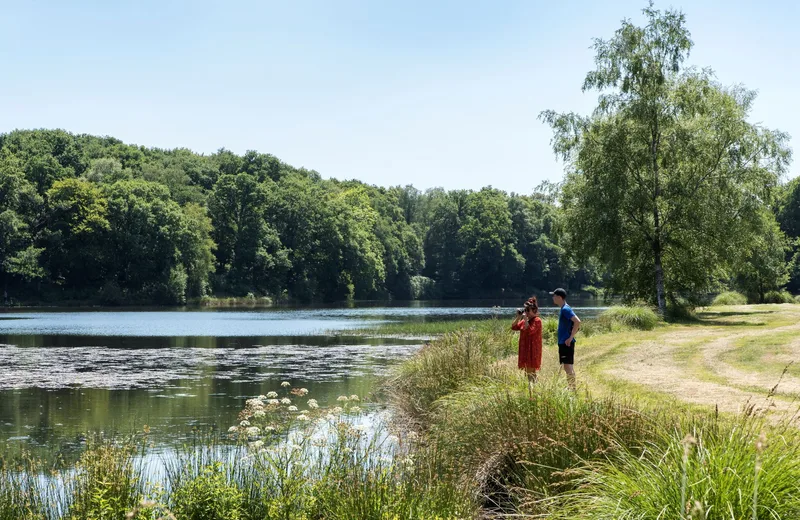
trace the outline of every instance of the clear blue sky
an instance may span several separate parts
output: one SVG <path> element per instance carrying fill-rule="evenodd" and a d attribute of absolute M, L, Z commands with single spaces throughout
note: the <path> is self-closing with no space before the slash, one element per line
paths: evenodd
<path fill-rule="evenodd" d="M 0 1 L 0 133 L 17 128 L 59 127 L 74 132 L 114 136 L 131 143 L 165 148 L 184 147 L 208 154 L 223 146 L 238 153 L 253 149 L 274 154 L 290 164 L 316 169 L 325 177 L 354 178 L 380 185 L 413 184 L 418 187 L 477 188 L 487 185 L 527 194 L 542 180 L 559 180 L 563 170 L 549 149 L 550 130 L 536 119 L 541 109 L 591 111 L 596 96 L 579 92 L 583 77 L 592 67 L 591 37 L 610 37 L 624 16 L 640 21 L 645 1 L 616 0 L 607 2 L 510 0 L 462 1 L 204 1 Z M 683 8 L 696 45 L 690 63 L 714 68 L 723 84 L 740 83 L 760 91 L 751 120 L 788 132 L 800 140 L 800 8 L 794 1 L 686 1 L 682 4 L 656 3 L 657 7 Z M 798 164 L 792 165 L 790 178 L 800 173 Z"/>

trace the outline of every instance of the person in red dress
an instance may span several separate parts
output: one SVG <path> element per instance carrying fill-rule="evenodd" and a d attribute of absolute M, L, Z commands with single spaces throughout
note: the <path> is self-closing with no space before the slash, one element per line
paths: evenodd
<path fill-rule="evenodd" d="M 542 323 L 539 312 L 537 297 L 532 297 L 526 301 L 523 311 L 519 309 L 510 329 L 520 331 L 518 357 L 518 368 L 526 371 L 530 389 L 537 379 L 538 372 L 541 368 L 542 352 Z"/>

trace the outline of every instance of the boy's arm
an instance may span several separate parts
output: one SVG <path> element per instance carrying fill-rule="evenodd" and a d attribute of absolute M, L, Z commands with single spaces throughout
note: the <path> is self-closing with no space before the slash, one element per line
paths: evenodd
<path fill-rule="evenodd" d="M 566 343 L 567 345 L 571 345 L 574 342 L 575 336 L 579 331 L 581 327 L 581 320 L 577 316 L 573 314 L 571 320 L 573 324 L 572 332 Z"/>

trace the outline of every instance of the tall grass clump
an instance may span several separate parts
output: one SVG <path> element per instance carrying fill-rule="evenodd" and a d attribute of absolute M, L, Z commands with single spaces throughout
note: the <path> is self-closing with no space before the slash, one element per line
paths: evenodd
<path fill-rule="evenodd" d="M 606 310 L 597 318 L 600 325 L 607 328 L 612 331 L 620 329 L 628 328 L 640 330 L 651 330 L 656 327 L 659 321 L 659 317 L 650 307 L 644 306 L 615 306 Z"/>
<path fill-rule="evenodd" d="M 774 304 L 795 303 L 795 298 L 788 291 L 784 290 L 782 291 L 770 291 L 765 294 L 763 302 L 770 304 Z"/>
<path fill-rule="evenodd" d="M 737 420 L 711 420 L 696 425 L 689 435 L 679 430 L 673 431 L 664 443 L 652 443 L 642 454 L 620 451 L 608 459 L 589 464 L 580 471 L 579 486 L 558 499 L 552 518 L 610 519 L 615 518 L 726 519 L 757 519 L 770 520 L 800 518 L 800 436 L 794 427 L 786 425 L 770 428 L 758 419 L 745 417 Z"/>
<path fill-rule="evenodd" d="M 716 296 L 712 302 L 712 306 L 730 306 L 747 305 L 747 297 L 739 292 L 733 291 L 728 291 L 720 294 Z"/>
<path fill-rule="evenodd" d="M 223 463 L 219 461 L 215 461 L 193 469 L 191 464 L 184 468 L 180 477 L 173 479 L 171 492 L 169 496 L 171 509 L 178 518 L 189 520 L 243 520 L 245 492 L 232 482 Z"/>
<path fill-rule="evenodd" d="M 469 493 L 448 473 L 449 467 L 434 455 L 422 457 L 408 449 L 414 440 L 392 437 L 381 428 L 369 431 L 351 421 L 352 417 L 336 415 L 331 419 L 320 419 L 313 428 L 289 433 L 282 443 L 267 447 L 257 442 L 247 444 L 227 453 L 211 447 L 187 451 L 171 470 L 168 481 L 170 510 L 180 519 L 275 520 L 355 519 L 372 520 L 403 519 L 461 519 L 474 518 L 477 508 Z"/>
<path fill-rule="evenodd" d="M 146 494 L 145 484 L 142 478 L 142 468 L 136 457 L 142 453 L 142 444 L 132 441 L 116 442 L 98 437 L 91 440 L 86 450 L 81 456 L 72 473 L 67 475 L 64 482 L 65 493 L 62 497 L 67 501 L 62 509 L 67 511 L 66 519 L 74 520 L 95 518 L 113 520 L 124 520 L 129 512 L 137 508 L 144 499 Z M 139 511 L 138 519 L 149 518 L 150 511 Z"/>
<path fill-rule="evenodd" d="M 488 506 L 506 510 L 525 510 L 524 504 L 530 504 L 568 488 L 572 477 L 570 470 L 585 461 L 607 456 L 620 450 L 638 454 L 645 443 L 653 437 L 652 420 L 613 398 L 595 399 L 587 394 L 575 394 L 564 387 L 563 381 L 542 381 L 529 393 L 525 377 L 516 375 L 512 382 L 496 382 L 462 390 L 445 397 L 436 403 L 436 415 L 429 434 L 432 445 L 464 475 L 478 484 Z M 533 506 L 526 513 L 541 513 Z"/>
<path fill-rule="evenodd" d="M 23 454 L 16 460 L 0 460 L 0 520 L 36 520 L 48 517 L 48 509 L 47 490 L 38 476 L 42 469 L 42 465 L 37 461 L 31 458 L 27 454 Z"/>
<path fill-rule="evenodd" d="M 387 384 L 392 399 L 397 409 L 412 419 L 420 419 L 431 411 L 432 404 L 439 398 L 455 391 L 471 380 L 487 374 L 493 362 L 516 351 L 517 345 L 516 339 L 510 332 L 486 333 L 468 330 L 448 334 L 426 345 L 413 357 L 400 366 L 395 376 Z"/>

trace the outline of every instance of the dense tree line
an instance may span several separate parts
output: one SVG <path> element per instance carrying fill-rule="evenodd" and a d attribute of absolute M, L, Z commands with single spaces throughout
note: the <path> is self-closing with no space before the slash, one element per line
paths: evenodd
<path fill-rule="evenodd" d="M 598 270 L 590 261 L 578 267 L 565 253 L 562 218 L 551 191 L 541 190 L 529 195 L 508 194 L 491 188 L 475 191 L 416 190 L 412 187 L 375 187 L 355 181 L 323 180 L 317 172 L 289 166 L 273 156 L 250 151 L 241 156 L 224 149 L 212 155 L 200 155 L 184 149 L 164 150 L 128 145 L 114 138 L 72 134 L 61 130 L 22 130 L 0 135 L 0 278 L 4 292 L 17 301 L 95 301 L 107 303 L 177 303 L 208 295 L 239 296 L 250 293 L 300 301 L 388 298 L 464 298 L 522 294 L 563 284 L 575 290 L 598 282 Z"/>

